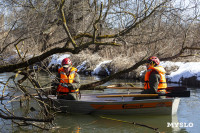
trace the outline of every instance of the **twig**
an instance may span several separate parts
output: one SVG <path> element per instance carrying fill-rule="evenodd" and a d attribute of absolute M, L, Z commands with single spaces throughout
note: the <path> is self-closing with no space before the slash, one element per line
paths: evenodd
<path fill-rule="evenodd" d="M 155 128 L 147 125 L 134 122 L 130 122 L 116 119 L 111 118 L 102 116 L 98 116 L 101 118 L 110 120 L 120 122 L 131 124 L 144 127 L 151 129 L 158 133 L 158 131 L 159 133 L 158 128 Z"/>

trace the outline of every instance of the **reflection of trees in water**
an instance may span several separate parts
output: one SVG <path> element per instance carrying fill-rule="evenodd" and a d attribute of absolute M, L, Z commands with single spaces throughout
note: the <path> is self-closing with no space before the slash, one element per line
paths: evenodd
<path fill-rule="evenodd" d="M 73 54 L 84 52 L 91 54 L 97 53 L 106 58 L 111 58 L 120 56 L 124 58 L 132 56 L 131 65 L 124 69 L 120 70 L 112 75 L 91 84 L 82 85 L 81 89 L 88 89 L 105 83 L 115 78 L 120 75 L 134 70 L 145 63 L 146 56 L 155 55 L 160 56 L 161 60 L 170 60 L 178 57 L 191 55 L 191 51 L 195 53 L 198 45 L 199 34 L 198 22 L 195 26 L 191 24 L 191 20 L 194 20 L 198 14 L 194 14 L 193 18 L 188 18 L 188 20 L 182 21 L 181 13 L 184 9 L 173 7 L 173 3 L 167 1 L 124 1 L 120 0 L 101 3 L 95 1 L 81 0 L 75 0 L 67 1 L 63 0 L 45 1 L 38 0 L 32 1 L 23 1 L 17 2 L 14 0 L 9 1 L 2 1 L 0 5 L 2 9 L 8 9 L 7 15 L 5 10 L 1 10 L 4 14 L 4 19 L 7 26 L 5 30 L 6 35 L 0 35 L 0 73 L 13 72 L 12 76 L 0 83 L 3 88 L 2 93 L 2 97 L 9 99 L 9 103 L 15 101 L 19 102 L 19 108 L 23 108 L 22 114 L 18 116 L 14 112 L 16 108 L 9 108 L 11 106 L 3 100 L 1 101 L 2 109 L 0 113 L 0 117 L 5 120 L 11 120 L 12 124 L 20 126 L 33 126 L 38 128 L 47 129 L 51 128 L 55 116 L 52 110 L 48 105 L 43 103 L 42 94 L 46 94 L 43 89 L 50 90 L 50 81 L 46 85 L 42 85 L 38 77 L 39 71 L 46 71 L 49 75 L 53 75 L 48 69 L 44 61 L 54 54 L 63 53 L 67 52 Z M 38 103 L 38 108 L 30 109 L 28 105 L 32 100 Z M 36 69 L 29 69 L 29 66 L 39 62 L 43 64 Z M 34 109 L 38 110 L 40 113 L 36 114 L 32 113 Z M 8 90 L 13 92 L 7 96 L 5 92 Z M 11 61 L 5 59 L 14 55 Z M 29 86 L 24 82 L 30 82 Z M 34 97 L 36 94 L 39 98 L 37 99 Z M 123 64 L 123 60 L 118 62 Z M 46 124 L 42 125 L 43 121 Z M 194 10 L 197 8 L 195 5 Z"/>
<path fill-rule="evenodd" d="M 154 128 L 158 128 L 158 131 L 163 132 L 172 132 L 173 128 L 167 128 L 167 122 L 171 122 L 171 116 L 149 116 L 147 115 L 143 116 L 127 115 L 129 116 L 111 115 L 100 116 L 96 115 L 93 116 L 89 115 L 81 115 L 75 116 L 77 115 L 68 116 L 67 118 L 71 121 L 67 121 L 67 119 L 60 119 L 65 116 L 60 115 L 62 116 L 58 116 L 58 119 L 56 123 L 61 126 L 59 130 L 57 131 L 62 131 L 62 129 L 66 129 L 66 125 L 72 122 L 71 125 L 70 129 L 68 129 L 69 132 L 78 130 L 79 127 L 81 132 L 103 132 L 101 131 L 108 132 L 114 132 L 112 131 L 119 132 L 134 132 L 132 131 L 139 132 L 154 132 Z"/>

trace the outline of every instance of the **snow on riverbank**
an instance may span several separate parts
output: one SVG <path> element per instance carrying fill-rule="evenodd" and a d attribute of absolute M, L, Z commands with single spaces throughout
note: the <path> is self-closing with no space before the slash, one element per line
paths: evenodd
<path fill-rule="evenodd" d="M 174 67 L 178 68 L 174 71 L 170 72 L 170 74 L 165 76 L 170 82 L 182 83 L 182 79 L 193 77 L 195 76 L 197 81 L 200 81 L 200 62 L 175 62 L 167 61 L 163 62 L 161 61 L 160 65 L 164 67 L 165 68 L 170 68 Z M 112 60 L 104 60 L 96 65 L 92 71 L 91 74 L 98 75 L 103 70 L 109 75 L 111 73 L 108 68 L 105 67 L 106 65 L 112 62 Z M 53 65 L 52 64 L 56 65 L 61 64 L 61 61 L 65 58 L 69 57 L 71 56 L 67 54 L 65 55 L 53 55 L 52 58 L 51 63 L 50 61 L 49 66 Z M 82 70 L 82 71 L 87 69 L 86 65 L 88 61 L 84 61 L 80 63 L 81 64 L 77 66 L 78 71 Z"/>
<path fill-rule="evenodd" d="M 92 73 L 94 76 L 95 74 L 98 75 L 99 73 L 100 71 L 101 73 L 102 67 L 103 66 L 106 64 L 111 62 L 113 60 L 107 60 L 105 61 L 104 61 L 100 63 L 97 65 L 96 66 Z M 106 73 L 109 75 L 110 75 L 110 71 L 106 68 L 105 69 Z"/>
<path fill-rule="evenodd" d="M 165 62 L 161 62 L 160 66 L 161 64 L 164 67 L 177 66 L 179 67 L 177 71 L 176 69 L 176 71 L 171 73 L 172 74 L 165 76 L 170 80 L 168 81 L 177 82 L 181 82 L 179 83 L 183 82 L 180 80 L 183 78 L 189 78 L 194 76 L 198 78 L 195 80 L 198 80 L 199 82 L 200 78 L 200 62 L 173 62 L 167 61 Z"/>
<path fill-rule="evenodd" d="M 57 65 L 60 64 L 61 65 L 62 60 L 65 58 L 67 58 L 71 56 L 69 54 L 61 55 L 54 54 L 53 56 L 52 54 L 52 58 L 48 66 L 49 67 L 53 65 Z"/>

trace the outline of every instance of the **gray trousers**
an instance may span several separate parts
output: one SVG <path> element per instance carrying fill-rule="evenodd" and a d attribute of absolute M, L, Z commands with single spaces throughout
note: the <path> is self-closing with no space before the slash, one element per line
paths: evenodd
<path fill-rule="evenodd" d="M 79 100 L 79 94 L 75 93 L 69 93 L 66 95 L 59 95 L 58 94 L 57 99 L 61 99 L 72 100 Z"/>

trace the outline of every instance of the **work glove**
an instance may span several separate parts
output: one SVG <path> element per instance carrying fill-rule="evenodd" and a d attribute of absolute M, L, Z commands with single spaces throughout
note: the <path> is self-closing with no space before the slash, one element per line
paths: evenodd
<path fill-rule="evenodd" d="M 68 88 L 68 85 L 65 83 L 61 83 L 61 86 L 64 87 Z"/>
<path fill-rule="evenodd" d="M 73 90 L 73 88 L 72 84 L 68 83 L 62 83 L 61 86 L 65 87 L 71 90 Z"/>
<path fill-rule="evenodd" d="M 51 85 L 51 86 L 56 87 L 60 84 L 56 82 L 52 82 Z"/>
<path fill-rule="evenodd" d="M 68 86 L 68 87 L 70 90 L 74 90 L 73 85 L 69 83 Z"/>

